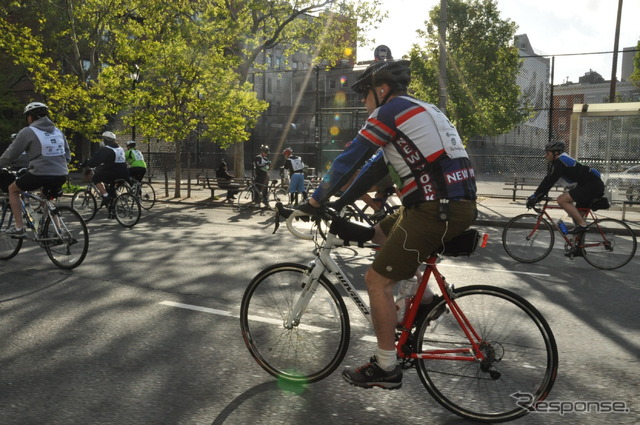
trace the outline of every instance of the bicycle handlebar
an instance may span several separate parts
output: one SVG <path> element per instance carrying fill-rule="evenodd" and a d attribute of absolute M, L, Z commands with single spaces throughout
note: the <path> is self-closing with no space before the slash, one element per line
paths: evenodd
<path fill-rule="evenodd" d="M 293 220 L 300 217 L 309 217 L 309 215 L 299 210 L 294 210 L 286 208 L 284 206 L 280 201 L 276 205 L 275 227 L 273 233 L 275 233 L 279 227 L 279 217 L 282 216 L 285 218 L 285 223 L 287 228 L 295 237 L 306 240 L 312 240 L 314 235 L 303 233 L 296 229 L 293 225 Z"/>

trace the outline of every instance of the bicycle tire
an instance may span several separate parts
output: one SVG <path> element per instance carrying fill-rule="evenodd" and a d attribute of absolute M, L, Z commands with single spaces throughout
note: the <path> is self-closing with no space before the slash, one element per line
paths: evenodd
<path fill-rule="evenodd" d="M 137 224 L 141 215 L 141 207 L 137 198 L 129 193 L 122 193 L 115 198 L 113 206 L 116 220 L 124 227 L 131 228 Z"/>
<path fill-rule="evenodd" d="M 280 185 L 273 188 L 273 189 L 269 191 L 269 194 L 274 203 L 281 202 L 284 204 L 288 204 L 289 202 L 289 194 L 287 189 Z"/>
<path fill-rule="evenodd" d="M 5 231 L 11 228 L 13 215 L 12 214 L 8 200 L 2 202 L 2 215 L 0 218 L 0 260 L 8 260 L 16 256 L 20 250 L 23 243 L 23 238 L 16 238 L 5 235 Z"/>
<path fill-rule="evenodd" d="M 502 236 L 502 243 L 505 250 L 509 256 L 520 262 L 527 263 L 531 263 L 539 261 L 547 257 L 553 248 L 555 237 L 553 229 L 547 220 L 541 217 L 538 222 L 538 215 L 532 214 L 523 214 L 515 217 L 508 222 L 503 231 Z"/>
<path fill-rule="evenodd" d="M 72 208 L 64 206 L 61 206 L 56 208 L 46 220 L 44 224 L 42 235 L 43 240 L 42 243 L 51 261 L 57 266 L 63 269 L 72 269 L 80 265 L 85 258 L 88 250 L 89 240 L 88 232 L 85 221 L 77 211 Z"/>
<path fill-rule="evenodd" d="M 583 257 L 588 263 L 597 268 L 605 270 L 611 270 L 619 268 L 625 265 L 634 257 L 637 247 L 637 242 L 636 237 L 632 229 L 625 222 L 615 219 L 606 218 L 604 219 L 599 219 L 594 222 L 589 224 L 586 231 L 581 236 L 579 245 L 582 250 Z"/>
<path fill-rule="evenodd" d="M 147 183 L 141 183 L 139 186 L 139 192 L 136 197 L 139 199 L 140 205 L 144 210 L 149 210 L 155 205 L 156 199 L 156 195 L 154 190 L 151 184 Z"/>
<path fill-rule="evenodd" d="M 98 207 L 96 199 L 93 193 L 88 189 L 83 189 L 75 192 L 72 197 L 71 204 L 71 208 L 78 212 L 83 219 L 87 222 L 91 220 L 95 217 Z"/>
<path fill-rule="evenodd" d="M 478 361 L 469 353 L 469 360 L 437 359 L 417 359 L 415 363 L 420 379 L 427 390 L 444 408 L 461 417 L 478 422 L 500 422 L 509 421 L 525 415 L 537 404 L 547 397 L 554 384 L 559 363 L 557 346 L 552 330 L 540 312 L 522 297 L 506 289 L 482 285 L 475 285 L 453 290 L 453 298 L 480 337 L 485 360 Z M 437 319 L 431 320 L 442 304 L 438 304 L 418 327 L 416 338 L 417 352 L 421 352 L 424 347 L 446 349 L 471 347 L 468 339 L 452 313 L 448 310 Z"/>
<path fill-rule="evenodd" d="M 293 263 L 284 263 L 271 266 L 263 270 L 251 281 L 244 294 L 241 305 L 240 315 L 242 335 L 251 354 L 262 368 L 276 378 L 301 384 L 316 382 L 330 375 L 339 365 L 346 354 L 349 343 L 350 331 L 348 311 L 338 291 L 325 277 L 321 277 L 317 288 L 299 323 L 291 329 L 285 329 L 284 324 L 295 301 L 302 292 L 304 278 L 308 276 L 309 267 Z"/>
<path fill-rule="evenodd" d="M 251 187 L 241 191 L 236 195 L 236 199 L 233 207 L 237 210 L 243 210 L 249 207 L 254 204 L 254 191 L 253 187 Z"/>

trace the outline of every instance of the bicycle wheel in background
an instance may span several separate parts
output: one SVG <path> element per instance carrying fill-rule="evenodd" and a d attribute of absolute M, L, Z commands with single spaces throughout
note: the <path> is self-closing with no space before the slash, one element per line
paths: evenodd
<path fill-rule="evenodd" d="M 13 258 L 20 250 L 23 242 L 23 238 L 14 238 L 6 235 L 4 232 L 13 226 L 13 216 L 11 212 L 8 200 L 2 202 L 0 212 L 0 260 L 7 260 Z"/>
<path fill-rule="evenodd" d="M 484 358 L 480 361 L 473 359 L 471 344 L 453 314 L 448 310 L 432 323 L 431 316 L 440 309 L 436 306 L 425 320 L 419 324 L 416 336 L 418 352 L 436 349 L 468 349 L 457 354 L 461 359 L 416 359 L 415 363 L 419 377 L 430 394 L 443 406 L 455 414 L 473 421 L 490 422 L 504 422 L 526 415 L 529 411 L 526 407 L 533 406 L 547 397 L 555 381 L 558 367 L 558 354 L 556 342 L 550 327 L 542 315 L 525 299 L 505 289 L 481 285 L 475 285 L 454 290 L 454 302 L 479 336 L 479 348 Z"/>
<path fill-rule="evenodd" d="M 129 193 L 125 193 L 118 195 L 114 202 L 115 216 L 116 220 L 124 227 L 131 228 L 139 221 L 141 214 L 141 208 L 137 199 Z"/>
<path fill-rule="evenodd" d="M 503 231 L 502 238 L 503 246 L 508 255 L 518 261 L 525 263 L 531 263 L 539 261 L 545 258 L 551 251 L 554 244 L 555 237 L 552 226 L 543 218 L 538 219 L 538 215 L 532 214 L 523 214 L 515 217 L 509 221 Z"/>
<path fill-rule="evenodd" d="M 88 231 L 84 220 L 76 210 L 65 206 L 61 206 L 56 208 L 46 220 L 43 228 L 41 245 L 43 245 L 51 261 L 57 266 L 64 269 L 72 269 L 80 265 L 86 256 L 88 249 L 89 240 Z"/>
<path fill-rule="evenodd" d="M 147 210 L 151 209 L 154 205 L 156 201 L 156 195 L 154 190 L 152 186 L 148 183 L 141 183 L 139 187 L 140 192 L 138 195 L 141 207 Z"/>
<path fill-rule="evenodd" d="M 600 219 L 595 222 L 590 224 L 585 233 L 582 234 L 580 246 L 585 260 L 593 266 L 600 269 L 609 270 L 615 269 L 623 266 L 629 262 L 634 256 L 637 248 L 637 241 L 633 230 L 624 222 L 614 219 Z"/>
<path fill-rule="evenodd" d="M 95 217 L 98 207 L 97 202 L 95 197 L 90 190 L 86 189 L 81 189 L 83 190 L 76 191 L 73 196 L 71 202 L 71 208 L 78 212 L 83 219 L 88 222 Z"/>
<path fill-rule="evenodd" d="M 321 278 L 318 285 L 301 317 L 295 320 L 291 329 L 287 329 L 285 325 L 291 313 L 291 308 L 303 293 L 304 283 L 308 276 L 309 267 L 292 263 L 284 263 L 271 266 L 261 272 L 251 281 L 244 294 L 240 309 L 241 328 L 244 340 L 249 350 L 259 365 L 276 378 L 299 383 L 309 383 L 319 381 L 333 372 L 344 358 L 348 348 L 350 332 L 348 312 L 342 298 L 332 284 L 325 278 Z"/>
<path fill-rule="evenodd" d="M 273 201 L 274 203 L 281 202 L 285 205 L 289 203 L 289 196 L 288 189 L 280 185 L 269 191 L 270 201 Z M 303 195 L 299 195 L 300 201 Z"/>
<path fill-rule="evenodd" d="M 254 200 L 254 196 L 252 188 L 248 188 L 241 191 L 236 195 L 236 199 L 233 207 L 237 210 L 241 210 L 245 209 L 249 207 L 253 204 Z"/>

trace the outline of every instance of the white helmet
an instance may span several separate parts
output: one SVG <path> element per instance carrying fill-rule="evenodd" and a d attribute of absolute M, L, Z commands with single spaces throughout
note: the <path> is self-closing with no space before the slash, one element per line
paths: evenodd
<path fill-rule="evenodd" d="M 133 145 L 137 144 L 135 143 L 137 142 L 133 140 L 129 140 L 131 141 L 128 141 L 126 145 L 128 146 Z"/>
<path fill-rule="evenodd" d="M 113 132 L 109 131 L 106 131 L 102 133 L 102 137 L 105 141 L 106 140 L 114 142 L 116 141 L 116 136 Z"/>
<path fill-rule="evenodd" d="M 43 103 L 39 102 L 32 102 L 25 106 L 24 110 L 24 114 L 27 115 L 32 113 L 36 110 L 40 109 L 44 109 L 44 111 L 47 111 L 48 109 L 47 105 Z"/>
<path fill-rule="evenodd" d="M 13 133 L 11 136 L 11 139 L 12 141 L 17 137 L 17 133 Z"/>

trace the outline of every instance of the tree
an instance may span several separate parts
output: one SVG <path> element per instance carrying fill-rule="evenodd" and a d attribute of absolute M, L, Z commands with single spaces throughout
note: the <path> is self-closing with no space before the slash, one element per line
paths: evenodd
<path fill-rule="evenodd" d="M 517 49 L 512 45 L 517 24 L 500 18 L 495 0 L 448 0 L 446 49 L 447 55 L 447 88 L 448 94 L 447 115 L 458 130 L 464 141 L 473 136 L 488 136 L 506 133 L 529 116 L 529 109 L 523 101 L 516 80 L 521 64 Z M 415 45 L 410 54 L 413 79 L 411 87 L 418 97 L 428 99 L 437 104 L 438 94 L 438 27 L 440 7 L 436 6 L 430 13 L 430 20 L 426 22 L 426 30 L 419 33 L 426 40 L 423 49 Z"/>
<path fill-rule="evenodd" d="M 295 53 L 308 53 L 318 65 L 323 59 L 328 66 L 334 64 L 339 60 L 349 56 L 345 49 L 353 47 L 351 42 L 355 40 L 364 40 L 361 30 L 380 21 L 382 17 L 379 0 L 361 0 L 347 1 L 325 0 L 298 0 L 294 2 L 275 0 L 226 0 L 224 10 L 215 10 L 220 13 L 215 17 L 229 38 L 225 46 L 225 53 L 235 59 L 240 82 L 246 82 L 250 69 L 260 69 L 260 65 L 257 61 L 261 53 L 279 46 L 284 49 L 284 56 Z M 239 143 L 235 145 L 234 170 L 244 170 L 244 145 Z"/>
<path fill-rule="evenodd" d="M 636 87 L 640 88 L 640 41 L 639 41 L 636 47 L 636 54 L 634 57 L 633 63 L 634 65 L 634 69 L 629 79 Z"/>

